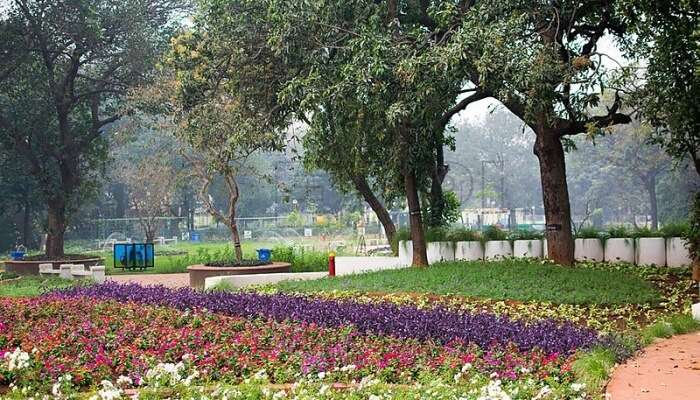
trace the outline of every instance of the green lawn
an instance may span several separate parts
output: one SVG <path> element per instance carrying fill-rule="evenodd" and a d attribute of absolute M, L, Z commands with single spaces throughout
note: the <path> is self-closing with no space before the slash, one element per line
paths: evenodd
<path fill-rule="evenodd" d="M 75 281 L 65 280 L 55 277 L 43 277 L 27 276 L 18 280 L 8 281 L 0 281 L 0 297 L 20 297 L 37 296 L 46 291 L 58 288 L 66 288 L 75 284 Z"/>
<path fill-rule="evenodd" d="M 311 292 L 335 290 L 365 292 L 412 292 L 461 295 L 501 300 L 544 301 L 556 303 L 591 304 L 654 303 L 660 302 L 660 296 L 652 286 L 638 276 L 620 271 L 597 270 L 509 260 L 500 262 L 457 262 L 437 264 L 424 269 L 411 268 L 370 273 L 309 281 L 282 282 L 276 286 L 283 291 Z"/>

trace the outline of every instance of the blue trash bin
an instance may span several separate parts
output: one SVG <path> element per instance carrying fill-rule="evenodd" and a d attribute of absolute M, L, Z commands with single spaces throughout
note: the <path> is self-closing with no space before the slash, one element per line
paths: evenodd
<path fill-rule="evenodd" d="M 258 260 L 266 262 L 271 260 L 271 250 L 266 248 L 261 248 L 263 249 L 257 249 L 258 256 Z"/>
<path fill-rule="evenodd" d="M 199 232 L 193 232 L 195 231 L 191 232 L 190 233 L 190 241 L 199 242 L 201 241 L 201 237 Z"/>

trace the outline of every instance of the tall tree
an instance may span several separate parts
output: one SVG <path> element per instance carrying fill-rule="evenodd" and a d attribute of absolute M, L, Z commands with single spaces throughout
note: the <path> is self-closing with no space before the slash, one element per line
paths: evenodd
<path fill-rule="evenodd" d="M 630 7 L 636 17 L 631 25 L 637 38 L 635 45 L 631 47 L 631 54 L 645 58 L 647 63 L 643 86 L 637 94 L 637 99 L 646 118 L 659 129 L 655 132 L 654 141 L 663 145 L 667 152 L 679 162 L 688 157 L 693 161 L 696 172 L 700 175 L 700 105 L 698 101 L 700 97 L 700 10 L 696 1 L 650 0 L 629 0 Z"/>
<path fill-rule="evenodd" d="M 172 0 L 134 0 L 116 3 L 109 0 L 60 2 L 36 0 L 13 0 L 0 22 L 3 40 L 0 44 L 0 125 L 2 145 L 22 156 L 34 178 L 38 183 L 48 211 L 46 252 L 49 257 L 63 256 L 67 216 L 74 211 L 95 181 L 96 172 L 106 158 L 105 130 L 122 116 L 120 101 L 129 88 L 144 81 L 172 31 L 174 15 L 186 7 L 187 2 Z"/>
<path fill-rule="evenodd" d="M 626 26 L 618 2 L 611 0 L 569 1 L 478 1 L 466 14 L 458 8 L 451 12 L 452 19 L 459 22 L 453 26 L 453 34 L 442 52 L 446 64 L 463 66 L 464 75 L 487 93 L 500 101 L 535 132 L 534 152 L 539 161 L 543 200 L 547 225 L 548 251 L 550 257 L 560 264 L 569 265 L 574 262 L 570 202 L 566 177 L 565 148 L 569 141 L 569 136 L 587 132 L 597 132 L 616 124 L 630 122 L 630 117 L 620 112 L 622 97 L 616 95 L 603 114 L 593 114 L 591 110 L 599 103 L 602 92 L 606 87 L 620 84 L 613 79 L 624 75 L 617 76 L 607 69 L 603 62 L 606 56 L 599 49 L 599 42 L 605 35 L 621 40 L 626 39 Z"/>

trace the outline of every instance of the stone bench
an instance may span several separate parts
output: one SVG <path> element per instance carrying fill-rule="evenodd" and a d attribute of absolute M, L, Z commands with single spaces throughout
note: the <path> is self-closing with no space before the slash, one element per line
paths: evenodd
<path fill-rule="evenodd" d="M 103 283 L 105 280 L 105 266 L 100 265 L 87 268 L 82 264 L 61 264 L 59 269 L 53 269 L 52 264 L 39 264 L 39 275 L 58 275 L 61 279 L 71 279 L 90 278 L 97 283 Z"/>

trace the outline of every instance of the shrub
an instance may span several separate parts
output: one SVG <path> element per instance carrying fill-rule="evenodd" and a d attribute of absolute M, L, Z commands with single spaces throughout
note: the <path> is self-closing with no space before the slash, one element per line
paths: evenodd
<path fill-rule="evenodd" d="M 399 228 L 394 235 L 390 243 L 391 248 L 394 255 L 398 255 L 398 242 L 403 241 L 410 240 L 410 230 L 406 228 Z"/>
<path fill-rule="evenodd" d="M 272 261 L 286 262 L 291 264 L 291 272 L 317 272 L 326 271 L 328 268 L 328 257 L 327 253 L 321 251 L 307 250 L 300 248 L 289 246 L 279 246 L 272 249 Z"/>
<path fill-rule="evenodd" d="M 600 233 L 598 231 L 595 227 L 585 227 L 580 229 L 576 233 L 575 238 L 580 239 L 600 239 L 601 237 Z"/>
<path fill-rule="evenodd" d="M 497 226 L 493 225 L 489 225 L 484 231 L 482 235 L 484 241 L 499 241 L 508 239 L 508 233 L 503 230 Z"/>
<path fill-rule="evenodd" d="M 674 223 L 665 224 L 660 230 L 662 236 L 666 238 L 681 237 L 686 237 L 690 228 L 688 222 L 676 222 Z"/>
<path fill-rule="evenodd" d="M 511 233 L 509 237 L 510 240 L 539 240 L 543 238 L 542 232 L 526 229 L 521 229 Z"/>
<path fill-rule="evenodd" d="M 654 231 L 647 227 L 642 227 L 640 228 L 636 228 L 632 233 L 632 237 L 637 238 L 642 238 L 661 237 L 661 233 L 658 231 Z"/>
<path fill-rule="evenodd" d="M 689 227 L 687 233 L 684 237 L 687 241 L 691 257 L 696 261 L 700 261 L 700 192 L 695 194 L 690 214 Z"/>
<path fill-rule="evenodd" d="M 425 229 L 425 238 L 426 242 L 436 242 L 447 241 L 448 236 L 447 229 L 440 227 L 431 227 Z"/>
<path fill-rule="evenodd" d="M 613 226 L 608 228 L 607 233 L 607 237 L 610 238 L 629 238 L 631 237 L 631 233 L 629 231 L 625 226 L 620 225 L 618 226 Z"/>
<path fill-rule="evenodd" d="M 447 240 L 452 242 L 469 241 L 476 241 L 480 240 L 480 236 L 479 232 L 461 227 L 454 229 L 450 230 L 447 235 Z"/>

